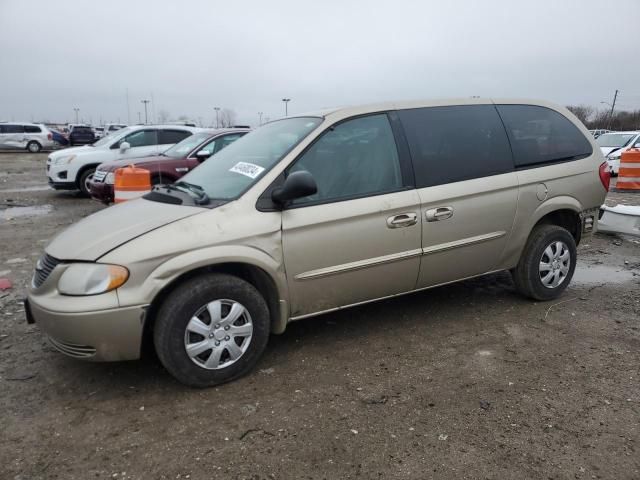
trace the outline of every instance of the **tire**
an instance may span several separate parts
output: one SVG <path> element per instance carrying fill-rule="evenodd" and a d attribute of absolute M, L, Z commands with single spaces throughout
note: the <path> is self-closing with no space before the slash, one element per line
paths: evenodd
<path fill-rule="evenodd" d="M 577 255 L 576 243 L 573 237 L 566 229 L 556 225 L 539 225 L 531 233 L 518 264 L 511 272 L 517 290 L 523 295 L 536 300 L 545 301 L 554 299 L 562 294 L 570 282 L 575 271 Z M 568 261 L 568 265 L 564 260 L 565 256 Z"/>
<path fill-rule="evenodd" d="M 27 150 L 31 153 L 38 153 L 41 151 L 42 147 L 37 141 L 30 141 L 27 145 Z"/>
<path fill-rule="evenodd" d="M 83 196 L 90 196 L 90 191 L 89 182 L 93 177 L 95 171 L 94 167 L 86 169 L 82 172 L 78 181 L 78 188 Z"/>
<path fill-rule="evenodd" d="M 213 386 L 236 379 L 249 372 L 255 365 L 266 347 L 270 331 L 270 320 L 269 311 L 265 300 L 255 287 L 240 278 L 226 274 L 206 274 L 191 279 L 182 284 L 165 299 L 158 311 L 154 327 L 154 346 L 160 361 L 173 377 L 185 385 L 201 388 Z M 245 312 L 230 324 L 224 325 L 232 317 L 231 313 L 238 304 Z M 252 328 L 250 336 L 241 337 L 233 336 L 233 331 L 248 330 L 247 323 Z M 216 317 L 209 314 L 209 306 L 217 315 L 219 324 L 214 324 Z M 231 355 L 232 341 L 235 345 L 235 360 Z M 201 319 L 200 324 L 193 324 L 195 317 Z M 191 356 L 187 351 L 188 346 L 193 348 Z M 216 310 L 216 304 L 221 304 L 221 310 Z M 195 327 L 202 333 L 193 332 Z M 231 334 L 233 338 L 221 336 Z M 233 308 L 228 302 L 234 302 Z"/>

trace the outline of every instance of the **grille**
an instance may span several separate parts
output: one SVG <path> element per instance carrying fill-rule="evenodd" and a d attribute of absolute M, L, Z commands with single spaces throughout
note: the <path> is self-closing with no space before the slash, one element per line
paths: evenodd
<path fill-rule="evenodd" d="M 62 353 L 75 358 L 88 358 L 94 356 L 96 352 L 95 348 L 90 346 L 84 345 L 75 344 L 57 341 L 50 337 L 48 339 L 54 348 L 55 348 Z"/>
<path fill-rule="evenodd" d="M 103 182 L 103 181 L 106 176 L 108 172 L 106 171 L 102 171 L 96 170 L 98 171 L 95 171 L 93 178 L 94 181 L 99 182 Z"/>
<path fill-rule="evenodd" d="M 61 261 L 45 253 L 38 261 L 36 265 L 36 268 L 33 280 L 33 286 L 37 288 L 41 286 L 48 277 L 53 270 Z"/>

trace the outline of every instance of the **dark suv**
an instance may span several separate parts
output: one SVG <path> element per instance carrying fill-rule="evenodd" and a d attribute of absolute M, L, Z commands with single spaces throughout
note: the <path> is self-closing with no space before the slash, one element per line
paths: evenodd
<path fill-rule="evenodd" d="M 98 166 L 89 184 L 92 198 L 99 200 L 107 204 L 112 202 L 114 198 L 114 177 L 116 169 L 132 165 L 149 170 L 151 174 L 151 181 L 152 185 L 172 183 L 196 167 L 205 160 L 247 133 L 249 129 L 235 128 L 196 133 L 176 144 L 157 156 L 118 160 L 103 163 Z"/>
<path fill-rule="evenodd" d="M 92 144 L 96 140 L 95 135 L 91 127 L 85 126 L 74 126 L 71 130 L 69 137 L 69 143 L 71 146 L 85 144 Z"/>

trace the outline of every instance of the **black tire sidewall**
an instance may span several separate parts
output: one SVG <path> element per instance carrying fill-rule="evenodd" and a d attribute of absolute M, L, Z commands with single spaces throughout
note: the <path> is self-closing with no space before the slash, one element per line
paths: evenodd
<path fill-rule="evenodd" d="M 31 153 L 38 153 L 42 150 L 42 146 L 36 141 L 30 141 L 27 145 L 27 150 Z M 37 150 L 34 151 L 30 149 L 31 145 L 35 145 L 37 146 Z"/>
<path fill-rule="evenodd" d="M 263 297 L 251 284 L 235 276 L 224 274 L 209 274 L 194 278 L 181 285 L 166 298 L 159 310 L 156 319 L 154 331 L 154 344 L 160 361 L 173 376 L 186 385 L 203 388 L 216 385 L 236 379 L 251 370 L 260 358 L 268 341 L 270 330 L 270 320 L 268 307 Z M 206 304 L 217 299 L 227 299 L 239 302 L 249 311 L 253 326 L 253 331 L 250 345 L 243 355 L 233 365 L 217 370 L 208 370 L 198 366 L 187 355 L 184 344 L 184 337 L 187 324 L 197 310 Z"/>
<path fill-rule="evenodd" d="M 560 296 L 571 282 L 576 267 L 577 257 L 577 248 L 573 236 L 565 229 L 559 226 L 553 225 L 545 225 L 540 227 L 538 231 L 534 232 L 533 239 L 527 246 L 528 251 L 523 259 L 526 263 L 526 280 L 531 291 L 528 293 L 534 298 L 540 300 L 551 300 Z M 540 277 L 539 268 L 539 264 L 545 249 L 554 241 L 560 241 L 567 245 L 570 255 L 570 267 L 566 278 L 561 284 L 554 288 L 548 288 L 544 286 Z"/>

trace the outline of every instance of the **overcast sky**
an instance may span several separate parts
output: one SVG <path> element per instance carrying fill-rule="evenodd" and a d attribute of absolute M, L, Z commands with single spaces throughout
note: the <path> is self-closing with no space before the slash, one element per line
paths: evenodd
<path fill-rule="evenodd" d="M 295 113 L 333 106 L 391 100 L 472 96 L 511 96 L 541 98 L 564 104 L 586 104 L 602 107 L 601 101 L 611 102 L 614 90 L 620 89 L 619 108 L 640 108 L 640 0 L 529 0 L 351 1 L 347 0 L 177 1 L 0 0 L 0 120 L 73 121 L 76 106 L 83 120 L 137 122 L 139 111 L 144 119 L 142 99 L 154 99 L 148 115 L 164 110 L 174 118 L 182 115 L 211 124 L 215 106 L 236 110 L 239 123 L 257 123 L 259 110 L 272 119 L 285 114 L 281 98 L 290 97 L 289 111 Z M 129 119 L 126 91 L 129 95 Z"/>

